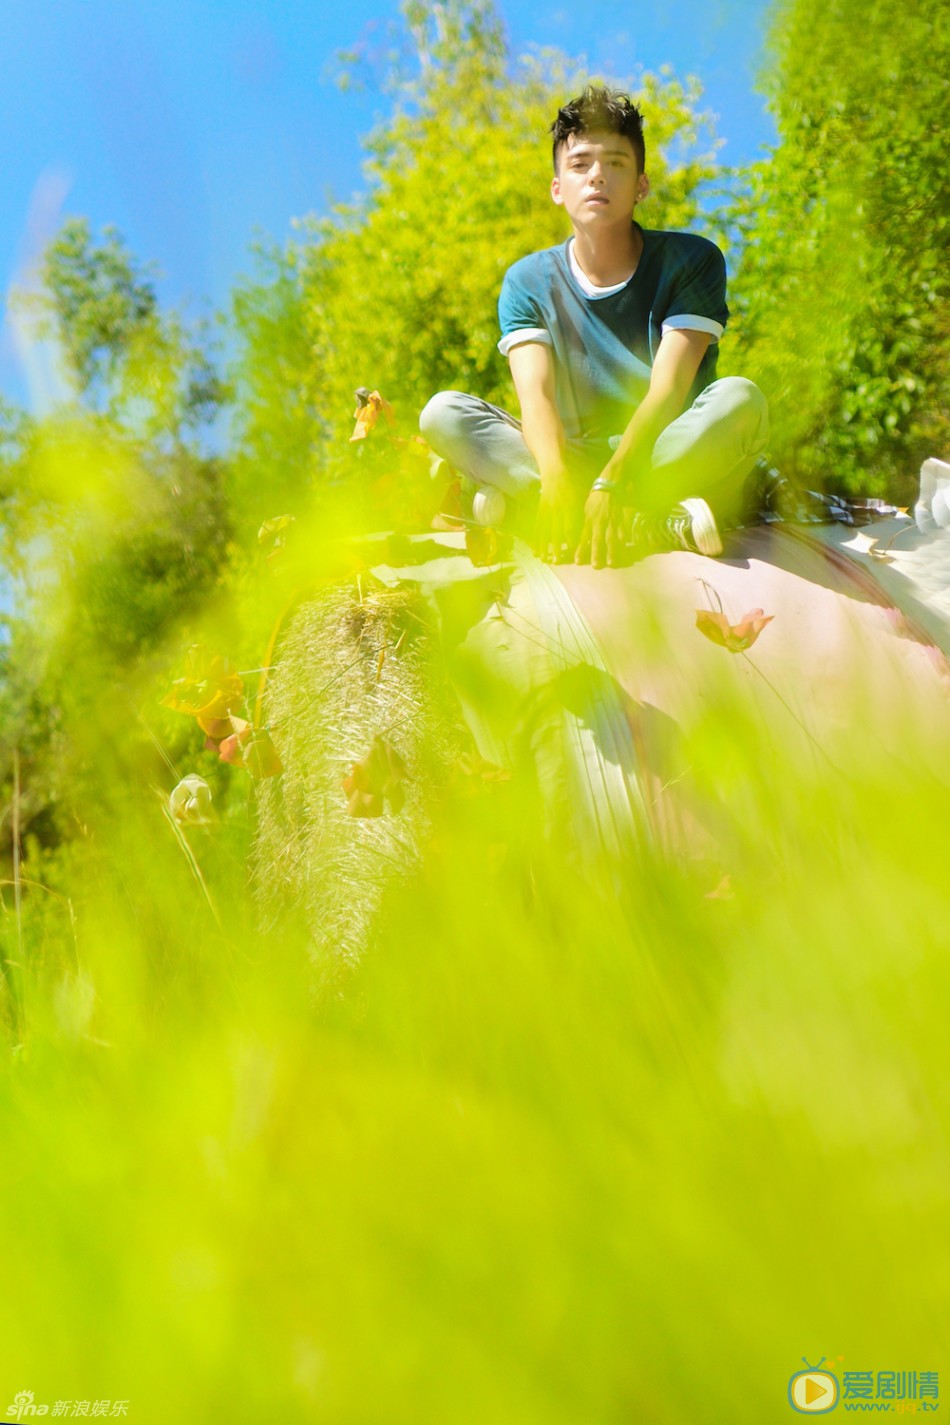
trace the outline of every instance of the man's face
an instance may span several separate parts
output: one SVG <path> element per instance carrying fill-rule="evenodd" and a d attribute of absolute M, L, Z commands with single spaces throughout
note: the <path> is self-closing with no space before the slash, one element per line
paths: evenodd
<path fill-rule="evenodd" d="M 551 191 L 554 202 L 564 206 L 574 227 L 593 228 L 630 222 L 636 203 L 646 196 L 649 184 L 645 174 L 639 173 L 633 143 L 625 136 L 603 132 L 571 134 L 559 150 L 557 172 L 552 182 Z"/>

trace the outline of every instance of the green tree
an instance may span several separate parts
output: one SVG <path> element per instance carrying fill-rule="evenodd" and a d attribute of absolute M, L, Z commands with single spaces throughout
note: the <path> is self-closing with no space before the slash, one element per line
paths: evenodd
<path fill-rule="evenodd" d="M 81 217 L 68 220 L 46 249 L 42 265 L 43 305 L 55 313 L 57 334 L 61 340 L 81 394 L 86 395 L 108 385 L 136 338 L 155 324 L 158 309 L 154 287 L 146 272 L 140 270 L 113 227 L 106 227 L 98 244 L 94 244 L 88 220 Z"/>
<path fill-rule="evenodd" d="M 56 340 L 74 379 L 74 397 L 41 419 L 8 409 L 0 411 L 0 545 L 5 623 L 0 689 L 0 787 L 9 805 L 17 765 L 19 823 L 23 837 L 46 849 L 75 833 L 107 748 L 118 747 L 135 721 L 136 689 L 164 657 L 161 651 L 215 590 L 231 535 L 221 460 L 202 451 L 197 427 L 217 409 L 221 395 L 208 352 L 175 314 L 163 312 L 144 270 L 111 230 L 95 243 L 84 219 L 68 222 L 43 255 L 41 289 L 24 300 Z M 12 817 L 0 821 L 0 848 L 9 849 Z"/>
<path fill-rule="evenodd" d="M 56 340 L 79 402 L 89 411 L 106 415 L 148 445 L 181 445 L 214 418 L 225 394 L 215 371 L 207 330 L 200 324 L 189 326 L 177 312 L 161 310 L 155 289 L 153 265 L 142 265 L 134 258 L 115 229 L 108 225 L 96 239 L 86 217 L 69 218 L 45 250 L 41 265 L 39 290 L 19 300 L 39 318 L 40 331 Z"/>
<path fill-rule="evenodd" d="M 772 405 L 775 458 L 805 479 L 846 490 L 910 497 L 921 458 L 945 451 L 950 433 L 950 325 L 946 261 L 950 212 L 943 120 L 950 37 L 938 0 L 924 0 L 909 9 L 893 0 L 873 0 L 859 8 L 841 0 L 780 0 L 773 13 L 765 87 L 781 140 L 769 159 L 752 167 L 734 214 L 745 239 L 743 256 L 734 291 L 739 339 L 732 361 L 763 384 Z"/>
<path fill-rule="evenodd" d="M 305 504 L 312 487 L 321 432 L 321 397 L 304 297 L 297 245 L 292 243 L 285 252 L 274 245 L 255 251 L 255 276 L 239 284 L 234 293 L 232 315 L 239 341 L 231 375 L 237 394 L 233 423 L 234 444 L 229 465 L 229 492 L 235 515 L 250 531 L 286 506 L 298 509 Z"/>
<path fill-rule="evenodd" d="M 109 227 L 96 241 L 85 218 L 67 221 L 43 254 L 39 291 L 21 299 L 40 318 L 41 330 L 56 340 L 75 382 L 75 397 L 40 420 L 10 414 L 0 454 L 5 474 L 4 564 L 17 581 L 20 608 L 29 611 L 38 593 L 48 603 L 56 587 L 65 589 L 76 620 L 89 626 L 90 636 L 125 650 L 150 643 L 213 579 L 228 535 L 221 462 L 201 450 L 199 427 L 214 416 L 224 395 L 200 332 L 189 331 L 178 313 L 162 311 L 148 272 Z"/>

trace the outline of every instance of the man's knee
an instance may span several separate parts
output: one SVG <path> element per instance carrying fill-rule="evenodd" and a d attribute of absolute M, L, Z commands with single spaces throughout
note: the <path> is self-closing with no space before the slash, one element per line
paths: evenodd
<path fill-rule="evenodd" d="M 732 419 L 741 425 L 743 431 L 749 441 L 763 444 L 768 440 L 769 428 L 768 403 L 760 388 L 753 382 L 744 377 L 732 376 L 719 379 L 715 384 L 719 398 L 727 404 Z"/>
<path fill-rule="evenodd" d="M 433 449 L 438 451 L 441 444 L 458 436 L 461 430 L 464 417 L 463 411 L 465 398 L 463 393 L 450 390 L 437 393 L 428 402 L 421 412 L 419 419 L 420 431 Z"/>

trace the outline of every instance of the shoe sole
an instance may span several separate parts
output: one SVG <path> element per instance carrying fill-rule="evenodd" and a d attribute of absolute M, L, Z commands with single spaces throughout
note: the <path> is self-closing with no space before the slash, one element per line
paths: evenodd
<path fill-rule="evenodd" d="M 698 551 L 706 556 L 715 557 L 722 553 L 723 545 L 713 512 L 706 501 L 699 497 L 692 497 L 679 502 L 691 517 L 691 534 Z"/>

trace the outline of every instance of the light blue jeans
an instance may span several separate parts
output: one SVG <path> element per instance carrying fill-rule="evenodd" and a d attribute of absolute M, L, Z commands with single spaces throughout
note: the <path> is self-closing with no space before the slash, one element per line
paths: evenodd
<path fill-rule="evenodd" d="M 664 514 L 684 498 L 699 496 L 707 500 L 722 527 L 735 523 L 739 516 L 743 485 L 758 458 L 765 452 L 769 434 L 767 403 L 758 387 L 742 377 L 725 377 L 705 388 L 691 406 L 662 432 L 654 445 L 649 483 L 635 491 L 632 502 L 645 513 Z M 532 497 L 539 489 L 539 469 L 524 440 L 520 422 L 502 408 L 461 392 L 445 391 L 433 396 L 420 415 L 420 428 L 430 447 L 453 467 L 479 485 L 493 486 L 512 498 Z M 568 461 L 582 479 L 595 479 L 622 438 L 618 435 L 604 440 L 569 439 Z"/>

